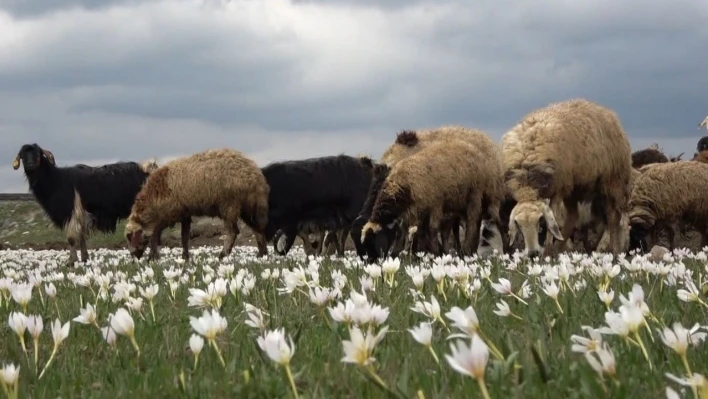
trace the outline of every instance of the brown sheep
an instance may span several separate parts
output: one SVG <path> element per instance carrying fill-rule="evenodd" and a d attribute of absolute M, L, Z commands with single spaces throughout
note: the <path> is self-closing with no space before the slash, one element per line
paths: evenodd
<path fill-rule="evenodd" d="M 439 127 L 414 131 L 404 131 L 398 134 L 394 143 L 385 150 L 381 158 L 381 163 L 391 167 L 400 161 L 418 152 L 434 143 L 458 140 L 473 144 L 477 149 L 480 155 L 490 160 L 494 159 L 499 160 L 499 165 L 501 169 L 501 159 L 498 145 L 485 133 L 478 130 L 456 125 L 445 125 Z M 444 248 L 447 249 L 450 233 L 454 233 L 455 237 L 454 243 L 458 253 L 460 249 L 459 234 L 460 219 L 455 216 L 445 214 L 443 218 L 440 234 Z M 396 247 L 400 250 L 406 241 L 408 234 L 401 234 L 398 238 Z M 431 238 L 436 236 L 430 234 Z"/>
<path fill-rule="evenodd" d="M 658 144 L 655 143 L 648 148 L 641 150 L 632 153 L 632 167 L 636 169 L 648 164 L 659 163 L 664 163 L 669 162 L 669 158 L 659 149 Z"/>
<path fill-rule="evenodd" d="M 609 231 L 613 254 L 619 253 L 620 245 L 621 215 L 627 204 L 631 171 L 631 147 L 617 115 L 610 109 L 583 99 L 575 99 L 552 104 L 528 114 L 502 138 L 502 149 L 506 183 L 517 203 L 511 214 L 509 226 L 509 238 L 512 243 L 519 228 L 523 235 L 526 249 L 532 256 L 544 253 L 538 241 L 539 223 L 543 217 L 551 234 L 558 240 L 572 236 L 578 217 L 578 202 L 583 201 L 593 201 L 593 215 L 601 216 Z M 551 207 L 562 200 L 567 212 L 561 233 Z"/>
<path fill-rule="evenodd" d="M 445 213 L 456 214 L 464 219 L 466 235 L 462 253 L 470 255 L 478 247 L 481 222 L 483 217 L 499 225 L 499 204 L 504 195 L 504 189 L 502 183 L 501 162 L 489 158 L 474 144 L 458 140 L 434 142 L 414 154 L 397 162 L 391 169 L 376 199 L 371 216 L 362 230 L 362 242 L 371 231 L 375 233 L 381 230 L 382 226 L 389 225 L 402 217 L 406 217 L 411 227 L 410 232 L 422 227 L 420 234 L 425 234 L 429 231 L 431 237 L 437 237 Z M 439 255 L 437 240 L 430 240 L 430 251 Z"/>
<path fill-rule="evenodd" d="M 708 163 L 708 150 L 704 150 L 706 151 L 697 152 L 699 153 L 694 154 L 692 161 L 695 161 L 704 163 Z"/>
<path fill-rule="evenodd" d="M 662 228 L 667 230 L 670 247 L 673 251 L 675 234 L 673 226 L 682 223 L 693 225 L 702 237 L 701 247 L 708 245 L 708 203 L 705 198 L 704 187 L 708 186 L 708 164 L 700 162 L 681 161 L 673 163 L 659 164 L 642 170 L 642 175 L 636 179 L 629 204 L 630 235 L 634 242 L 646 242 L 647 235 L 651 235 L 652 241 L 646 248 L 656 244 L 658 240 L 658 233 Z"/>
<path fill-rule="evenodd" d="M 238 223 L 239 218 L 253 230 L 257 241 L 259 256 L 267 255 L 267 248 L 264 234 L 268 216 L 268 203 L 269 187 L 263 174 L 257 164 L 238 151 L 227 149 L 216 149 L 201 152 L 169 162 L 152 173 L 137 196 L 125 229 L 125 236 L 132 247 L 131 253 L 139 259 L 142 255 L 149 240 L 151 249 L 150 258 L 155 260 L 158 255 L 157 248 L 162 229 L 181 222 L 183 259 L 189 260 L 188 242 L 192 216 L 221 217 L 227 232 L 220 258 L 227 256 L 232 250 L 239 232 Z"/>

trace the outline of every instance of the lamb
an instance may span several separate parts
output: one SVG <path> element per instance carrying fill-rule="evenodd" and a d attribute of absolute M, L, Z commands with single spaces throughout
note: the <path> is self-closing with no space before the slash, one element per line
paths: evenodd
<path fill-rule="evenodd" d="M 499 221 L 499 205 L 504 194 L 502 182 L 501 163 L 499 158 L 489 158 L 480 148 L 469 142 L 454 140 L 431 143 L 416 153 L 401 160 L 392 167 L 378 194 L 369 220 L 362 228 L 361 238 L 365 241 L 370 233 L 376 233 L 386 226 L 405 216 L 413 230 L 418 229 L 417 233 L 437 237 L 443 218 L 443 212 L 455 214 L 464 220 L 466 234 L 462 254 L 469 254 L 478 248 L 481 219 L 485 218 L 498 225 Z M 440 253 L 436 240 L 430 240 L 430 252 L 436 254 Z"/>
<path fill-rule="evenodd" d="M 157 259 L 159 238 L 164 228 L 177 223 L 181 223 L 182 259 L 189 260 L 189 236 L 192 216 L 218 217 L 222 219 L 227 233 L 219 259 L 223 258 L 231 253 L 239 231 L 238 223 L 239 217 L 255 234 L 260 257 L 268 254 L 265 233 L 268 220 L 268 197 L 270 189 L 262 172 L 255 162 L 238 151 L 224 148 L 207 150 L 169 162 L 152 173 L 136 197 L 125 230 L 125 236 L 131 247 L 131 254 L 140 260 L 150 240 L 150 259 Z"/>
<path fill-rule="evenodd" d="M 700 162 L 682 161 L 680 162 L 655 165 L 642 171 L 642 175 L 636 179 L 629 204 L 630 235 L 634 243 L 646 243 L 647 236 L 651 236 L 652 242 L 646 249 L 657 243 L 658 239 L 658 232 L 664 227 L 667 231 L 671 250 L 674 250 L 674 240 L 675 234 L 673 226 L 680 223 L 693 225 L 702 237 L 701 247 L 708 245 L 708 204 L 705 200 L 704 188 L 708 183 L 708 164 Z"/>
<path fill-rule="evenodd" d="M 521 121 L 502 137 L 502 149 L 506 184 L 517 203 L 510 214 L 509 237 L 511 244 L 520 229 L 522 233 L 526 250 L 530 256 L 543 255 L 538 239 L 540 220 L 544 219 L 550 233 L 561 242 L 558 249 L 563 249 L 563 237 L 572 237 L 578 217 L 578 202 L 592 200 L 593 212 L 609 229 L 612 253 L 617 254 L 620 249 L 621 214 L 627 203 L 632 166 L 630 145 L 617 115 L 610 109 L 584 99 L 573 99 L 552 104 L 528 114 Z M 552 207 L 562 201 L 567 211 L 562 231 L 558 227 Z"/>
<path fill-rule="evenodd" d="M 364 203 L 371 180 L 373 163 L 369 157 L 353 157 L 345 155 L 332 156 L 292 161 L 273 163 L 261 169 L 270 187 L 268 226 L 265 237 L 271 241 L 277 230 L 282 229 L 286 237 L 285 254 L 293 244 L 298 231 L 298 226 L 305 222 L 313 223 L 323 230 L 336 231 L 350 228 Z M 355 241 L 358 253 L 364 252 L 359 242 Z"/>
<path fill-rule="evenodd" d="M 56 167 L 54 154 L 35 143 L 22 145 L 13 163 L 13 169 L 17 170 L 22 162 L 30 191 L 56 227 L 65 231 L 70 248 L 68 266 L 73 266 L 78 259 L 77 245 L 81 251 L 81 262 L 86 262 L 89 258 L 86 242 L 90 233 L 97 231 L 110 234 L 115 232 L 118 221 L 127 218 L 136 196 L 148 175 L 157 168 L 156 162 L 119 162 L 98 167 L 93 167 L 81 164 L 69 167 Z"/>
<path fill-rule="evenodd" d="M 360 235 L 361 228 L 370 217 L 376 198 L 385 179 L 393 166 L 402 160 L 420 151 L 430 145 L 439 142 L 459 141 L 472 143 L 485 158 L 501 160 L 498 147 L 484 132 L 459 126 L 450 125 L 425 130 L 413 131 L 403 131 L 398 134 L 395 141 L 383 154 L 380 163 L 375 168 L 371 186 L 364 206 L 353 229 L 353 235 Z M 392 256 L 396 256 L 403 248 L 407 237 L 405 220 L 390 226 L 385 226 L 376 234 L 369 235 L 369 239 L 364 242 L 369 260 L 373 261 L 387 252 L 389 247 L 393 244 Z M 444 246 L 451 228 L 455 234 L 457 247 L 459 248 L 459 219 L 445 215 L 441 232 Z"/>

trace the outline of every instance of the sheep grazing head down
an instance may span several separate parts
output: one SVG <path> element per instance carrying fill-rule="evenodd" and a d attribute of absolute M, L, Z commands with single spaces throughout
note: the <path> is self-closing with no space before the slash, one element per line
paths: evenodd
<path fill-rule="evenodd" d="M 549 199 L 542 199 L 533 201 L 519 202 L 513 209 L 510 216 L 509 227 L 509 245 L 512 245 L 519 230 L 520 230 L 523 236 L 525 244 L 525 249 L 530 256 L 542 256 L 544 249 L 542 245 L 545 241 L 548 230 L 555 238 L 562 241 L 563 239 L 553 212 L 551 208 Z"/>
<path fill-rule="evenodd" d="M 42 149 L 38 144 L 24 144 L 21 148 L 13 162 L 13 169 L 15 170 L 19 169 L 21 162 L 24 166 L 25 172 L 32 172 L 38 169 L 46 162 L 51 166 L 55 166 L 55 160 L 53 155 L 50 151 Z"/>
<path fill-rule="evenodd" d="M 129 244 L 129 249 L 132 256 L 139 260 L 143 255 L 152 235 L 152 231 L 146 229 L 137 221 L 132 217 L 128 222 L 125 229 L 125 237 Z"/>

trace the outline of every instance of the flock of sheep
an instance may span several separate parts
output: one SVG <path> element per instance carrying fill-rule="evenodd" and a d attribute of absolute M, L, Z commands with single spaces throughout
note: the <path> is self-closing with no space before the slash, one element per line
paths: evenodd
<path fill-rule="evenodd" d="M 276 252 L 284 256 L 299 235 L 307 253 L 321 253 L 333 245 L 341 256 L 350 235 L 360 258 L 373 262 L 385 256 L 397 256 L 401 251 L 467 255 L 523 249 L 529 256 L 550 255 L 574 249 L 573 242 L 583 241 L 584 250 L 620 253 L 657 244 L 660 231 L 666 231 L 673 250 L 675 229 L 695 228 L 702 238 L 702 246 L 708 245 L 708 204 L 700 187 L 708 186 L 708 136 L 699 141 L 693 160 L 669 159 L 655 146 L 633 153 L 616 112 L 581 98 L 551 104 L 525 116 L 496 143 L 485 132 L 460 126 L 446 126 L 425 130 L 399 132 L 378 163 L 366 156 L 354 157 L 342 155 L 273 163 L 261 168 L 241 152 L 229 149 L 210 149 L 157 166 L 156 162 L 120 162 L 97 167 L 82 165 L 58 168 L 53 154 L 36 144 L 23 144 L 12 166 L 17 170 L 22 162 L 30 190 L 57 228 L 65 229 L 70 247 L 70 266 L 78 260 L 77 247 L 84 262 L 88 260 L 86 242 L 89 231 L 115 232 L 118 220 L 129 219 L 124 232 L 132 254 L 139 259 L 150 246 L 149 259 L 158 259 L 161 231 L 180 222 L 184 260 L 188 260 L 191 217 L 206 216 L 222 218 L 227 233 L 220 257 L 229 255 L 239 233 L 239 219 L 254 232 L 260 256 L 266 255 L 271 241 Z M 590 230 L 600 239 L 596 244 L 589 239 Z"/>

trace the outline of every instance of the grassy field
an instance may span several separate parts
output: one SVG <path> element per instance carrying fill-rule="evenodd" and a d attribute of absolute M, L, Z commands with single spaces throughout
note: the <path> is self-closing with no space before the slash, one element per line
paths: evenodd
<path fill-rule="evenodd" d="M 706 256 L 677 256 L 664 269 L 646 260 L 620 266 L 599 255 L 596 259 L 577 257 L 558 264 L 536 266 L 504 259 L 481 263 L 471 260 L 424 260 L 416 265 L 425 276 L 423 286 L 417 290 L 412 276 L 418 273 L 404 263 L 388 278 L 381 268 L 361 266 L 356 259 L 308 259 L 298 252 L 284 259 L 255 259 L 253 248 L 240 248 L 222 263 L 215 258 L 216 248 L 193 249 L 195 264 L 181 264 L 177 250 L 164 250 L 160 263 L 149 266 L 132 262 L 125 250 L 93 252 L 92 266 L 68 270 L 60 266 L 67 254 L 53 251 L 4 251 L 0 267 L 5 277 L 0 315 L 6 326 L 0 333 L 0 364 L 7 362 L 20 366 L 19 397 L 46 398 L 53 397 L 239 397 L 258 398 L 293 397 L 286 371 L 269 358 L 256 342 L 261 330 L 247 325 L 246 303 L 263 311 L 266 330 L 283 328 L 295 346 L 289 363 L 299 398 L 363 397 L 482 398 L 477 381 L 452 369 L 445 355 L 451 354 L 450 344 L 459 341 L 469 345 L 470 339 L 446 338 L 461 331 L 447 315 L 454 307 L 475 309 L 481 334 L 490 349 L 483 380 L 490 397 L 647 398 L 664 397 L 667 385 L 691 398 L 691 392 L 665 376 L 667 372 L 683 379 L 686 373 L 681 357 L 663 342 L 658 330 L 677 322 L 688 328 L 707 324 L 705 304 L 681 301 L 677 294 L 689 281 L 702 288 Z M 635 283 L 643 290 L 647 324 L 625 339 L 608 333 L 601 336 L 615 360 L 615 374 L 601 379 L 582 353 L 573 353 L 571 335 L 589 336 L 582 326 L 606 327 L 606 307 L 596 292 L 606 283 L 615 296 L 608 308 L 619 313 L 620 295 L 629 296 Z M 375 360 L 370 368 L 342 361 L 350 333 L 344 322 L 336 322 L 327 308 L 348 301 L 354 320 L 365 324 L 373 314 L 382 323 L 373 330 L 388 329 L 372 353 Z M 212 293 L 211 304 L 228 323 L 214 340 L 225 362 L 222 366 L 216 351 L 206 342 L 196 365 L 188 343 L 194 331 L 189 318 L 201 316 L 199 293 L 191 289 L 203 290 L 202 297 Z M 102 336 L 98 327 L 109 327 L 109 316 L 121 307 L 131 309 L 139 355 L 127 337 L 118 334 L 115 351 Z M 13 312 L 40 316 L 45 324 L 38 344 L 38 369 L 34 365 L 35 348 L 29 331 L 22 335 L 28 348 L 25 356 L 17 334 L 7 326 Z M 686 353 L 690 370 L 705 375 L 708 365 L 703 329 L 695 331 Z M 70 329 L 43 377 L 38 379 L 53 349 L 51 323 L 57 318 Z M 432 322 L 432 348 L 441 363 L 407 331 L 423 322 Z M 24 281 L 38 282 L 25 309 L 10 292 Z M 79 323 L 76 319 L 88 302 L 96 306 L 96 325 Z M 335 290 L 320 307 L 315 303 L 318 287 Z M 560 288 L 557 303 L 544 291 L 546 281 Z M 146 289 L 156 284 L 158 291 L 153 300 L 154 320 Z M 512 314 L 503 317 L 495 313 L 504 299 Z M 374 312 L 351 291 L 365 294 L 369 305 L 382 307 Z M 505 277 L 511 284 L 511 296 L 497 285 Z M 428 301 L 429 315 L 412 310 Z M 45 290 L 50 282 L 57 289 L 53 300 Z M 372 381 L 371 371 L 385 384 L 386 390 Z M 620 332 L 624 323 L 621 315 L 612 328 Z"/>
<path fill-rule="evenodd" d="M 237 247 L 231 257 L 218 261 L 216 247 L 192 247 L 193 262 L 185 265 L 179 258 L 179 249 L 164 248 L 158 264 L 132 262 L 125 249 L 92 249 L 90 263 L 70 270 L 63 266 L 68 251 L 8 249 L 0 252 L 0 365 L 19 365 L 18 398 L 114 398 L 118 397 L 251 398 L 293 397 L 293 384 L 299 398 L 483 398 L 482 385 L 491 398 L 604 398 L 667 397 L 667 386 L 686 398 L 695 397 L 692 389 L 672 380 L 686 378 L 688 370 L 705 376 L 708 371 L 708 353 L 704 339 L 708 331 L 706 253 L 679 251 L 659 264 L 642 258 L 616 260 L 604 255 L 573 255 L 535 265 L 508 256 L 489 260 L 444 258 L 365 266 L 357 258 L 306 258 L 299 248 L 285 258 L 274 256 L 258 260 L 252 247 Z M 4 246 L 11 248 L 48 248 L 53 241 L 63 249 L 63 235 L 50 226 L 34 203 L 0 202 Z M 218 354 L 206 337 L 197 365 L 189 344 L 204 310 L 217 312 L 227 324 L 214 336 Z M 100 331 L 120 331 L 122 316 L 112 317 L 121 307 L 131 315 L 138 352 L 127 336 L 119 333 L 112 346 Z M 24 320 L 20 315 L 41 317 L 43 324 L 36 351 L 29 328 L 22 334 L 27 350 L 25 354 L 15 328 Z M 464 350 L 457 360 L 484 377 L 477 380 L 454 369 L 448 359 L 453 344 L 468 347 L 473 341 L 471 354 Z M 679 322 L 688 332 L 676 328 L 686 347 L 686 363 L 663 334 Z M 358 342 L 347 324 L 360 325 L 373 352 L 351 350 Z M 123 248 L 120 228 L 114 237 L 93 238 L 91 247 Z M 52 358 L 54 343 L 51 324 L 58 319 L 69 331 Z M 430 325 L 432 333 L 430 349 L 416 340 L 409 330 Z M 274 362 L 290 344 L 295 346 L 288 363 L 293 377 L 291 384 L 285 367 Z M 459 328 L 465 310 L 478 320 L 478 330 Z M 601 376 L 592 365 L 611 354 L 614 359 Z M 80 319 L 89 304 L 95 307 L 95 324 Z M 579 337 L 594 337 L 588 355 L 578 346 Z M 257 338 L 282 327 L 286 340 L 271 332 L 262 350 Z M 27 306 L 22 306 L 25 282 L 33 286 Z M 263 328 L 253 327 L 259 311 L 263 312 Z M 613 296 L 607 305 L 600 299 L 599 291 Z M 700 397 L 708 398 L 707 386 Z M 381 342 L 370 339 L 378 333 Z M 551 297 L 558 288 L 557 302 Z"/>
<path fill-rule="evenodd" d="M 0 201 L 0 247 L 15 249 L 68 249 L 65 233 L 53 226 L 39 205 L 34 201 L 11 200 L 9 201 Z M 219 219 L 211 218 L 195 218 L 192 228 L 191 245 L 197 246 L 210 245 L 221 245 L 220 237 L 222 234 L 223 224 Z M 118 225 L 115 233 L 110 235 L 97 233 L 90 237 L 87 245 L 91 248 L 102 248 L 119 249 L 127 247 L 123 233 L 127 221 L 123 220 Z M 169 247 L 179 246 L 180 227 L 178 225 L 163 232 L 163 244 Z M 242 226 L 242 232 L 237 243 L 241 245 L 250 245 L 254 243 L 253 237 L 248 227 Z"/>

